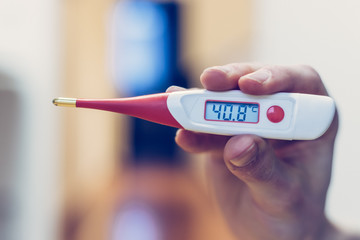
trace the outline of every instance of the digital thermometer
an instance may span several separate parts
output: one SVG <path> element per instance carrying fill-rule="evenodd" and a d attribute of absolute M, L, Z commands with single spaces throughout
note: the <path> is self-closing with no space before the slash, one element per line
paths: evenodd
<path fill-rule="evenodd" d="M 291 140 L 309 140 L 318 138 L 326 131 L 332 122 L 335 112 L 335 103 L 330 97 L 317 95 L 294 93 L 278 93 L 271 95 L 258 96 L 245 94 L 238 90 L 218 92 L 203 90 L 186 90 L 176 92 L 147 95 L 138 97 L 111 99 L 81 99 L 59 98 L 53 100 L 54 105 L 97 109 L 121 113 L 177 128 L 181 128 L 193 131 L 221 135 L 254 134 L 265 138 Z"/>

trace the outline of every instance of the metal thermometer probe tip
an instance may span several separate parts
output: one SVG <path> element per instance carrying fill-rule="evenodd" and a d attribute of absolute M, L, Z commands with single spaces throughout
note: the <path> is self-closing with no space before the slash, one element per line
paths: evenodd
<path fill-rule="evenodd" d="M 76 107 L 76 98 L 66 98 L 61 97 L 53 99 L 53 101 L 52 101 L 55 106 L 70 107 Z"/>

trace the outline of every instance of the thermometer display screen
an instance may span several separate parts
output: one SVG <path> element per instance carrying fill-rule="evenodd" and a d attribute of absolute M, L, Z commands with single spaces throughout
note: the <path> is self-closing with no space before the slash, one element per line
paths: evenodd
<path fill-rule="evenodd" d="M 223 121 L 236 122 L 257 123 L 259 120 L 259 104 L 255 103 L 231 102 L 207 101 L 205 104 L 205 120 L 214 121 Z"/>

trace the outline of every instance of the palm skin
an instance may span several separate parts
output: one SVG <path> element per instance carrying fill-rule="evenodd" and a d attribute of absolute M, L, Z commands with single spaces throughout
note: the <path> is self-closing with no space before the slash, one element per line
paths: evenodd
<path fill-rule="evenodd" d="M 340 235 L 325 217 L 324 210 L 327 190 L 330 181 L 334 144 L 338 127 L 337 113 L 330 127 L 322 137 L 311 141 L 284 141 L 264 139 L 253 135 L 241 135 L 230 137 L 218 136 L 192 132 L 185 130 L 179 130 L 175 139 L 178 145 L 188 152 L 195 153 L 207 153 L 208 159 L 206 168 L 209 184 L 231 230 L 238 239 L 284 239 L 288 240 L 305 239 L 339 239 Z M 291 66 L 265 66 L 254 64 L 244 64 L 236 63 L 206 69 L 200 77 L 201 82 L 205 89 L 216 91 L 222 91 L 234 89 L 239 89 L 245 93 L 256 95 L 264 95 L 279 92 L 294 92 L 327 95 L 326 90 L 317 72 L 310 67 L 301 65 Z M 167 91 L 175 91 L 179 89 L 173 87 Z"/>

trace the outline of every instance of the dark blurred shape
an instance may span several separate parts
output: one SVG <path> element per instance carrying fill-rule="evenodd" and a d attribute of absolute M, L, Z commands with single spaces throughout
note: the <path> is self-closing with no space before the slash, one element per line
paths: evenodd
<path fill-rule="evenodd" d="M 142 95 L 160 92 L 164 92 L 168 86 L 175 85 L 187 87 L 187 83 L 184 72 L 180 63 L 180 5 L 175 2 L 165 2 L 138 0 L 127 0 L 118 3 L 115 13 L 115 61 L 116 83 L 119 94 L 126 95 Z M 132 118 L 130 122 L 131 131 L 130 152 L 133 164 L 156 163 L 171 165 L 177 165 L 183 162 L 177 154 L 179 152 L 174 140 L 176 129 L 152 123 L 139 119 Z"/>
<path fill-rule="evenodd" d="M 17 145 L 19 140 L 18 138 L 20 125 L 19 116 L 20 109 L 19 98 L 15 90 L 13 79 L 1 73 L 0 74 L 0 239 L 5 240 L 13 239 L 16 203 L 15 198 L 15 188 L 16 172 L 15 172 L 18 162 L 18 151 L 19 147 Z"/>

